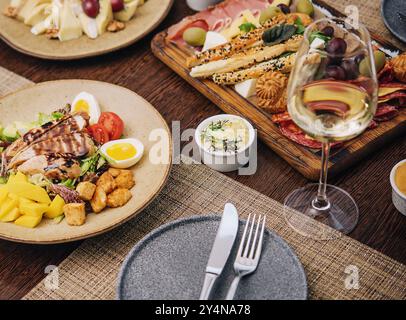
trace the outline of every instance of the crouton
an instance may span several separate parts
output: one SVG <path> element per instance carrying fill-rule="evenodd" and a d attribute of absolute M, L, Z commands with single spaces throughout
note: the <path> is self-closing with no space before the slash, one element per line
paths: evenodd
<path fill-rule="evenodd" d="M 118 188 L 107 196 L 107 205 L 112 208 L 120 207 L 124 205 L 130 200 L 132 196 L 131 192 L 127 189 L 123 188 Z"/>
<path fill-rule="evenodd" d="M 76 190 L 79 194 L 79 196 L 82 200 L 86 201 L 90 201 L 92 198 L 96 188 L 96 185 L 90 182 L 86 181 L 87 182 L 81 182 L 77 185 Z"/>
<path fill-rule="evenodd" d="M 86 220 L 85 204 L 83 203 L 69 203 L 71 204 L 66 204 L 63 209 L 67 223 L 72 226 L 79 226 L 84 224 Z"/>
<path fill-rule="evenodd" d="M 112 191 L 116 189 L 116 183 L 113 177 L 109 172 L 106 172 L 102 174 L 96 183 L 97 188 L 98 187 L 101 187 L 105 192 L 107 194 L 111 193 Z"/>
<path fill-rule="evenodd" d="M 135 181 L 134 179 L 133 172 L 129 170 L 122 170 L 120 174 L 115 180 L 117 187 L 117 188 L 121 188 L 130 189 L 135 185 Z"/>
<path fill-rule="evenodd" d="M 116 168 L 109 168 L 108 171 L 115 179 L 121 172 L 121 170 Z"/>
<path fill-rule="evenodd" d="M 92 208 L 93 212 L 98 213 L 100 212 L 106 207 L 107 197 L 106 193 L 102 187 L 97 186 L 92 199 L 91 198 L 90 204 Z"/>

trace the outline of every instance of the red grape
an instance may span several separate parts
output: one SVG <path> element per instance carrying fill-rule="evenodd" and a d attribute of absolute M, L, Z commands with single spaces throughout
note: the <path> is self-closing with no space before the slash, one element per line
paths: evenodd
<path fill-rule="evenodd" d="M 124 9 L 124 1 L 122 0 L 110 0 L 112 7 L 113 12 L 115 12 L 120 11 Z"/>
<path fill-rule="evenodd" d="M 331 26 L 327 26 L 325 27 L 321 30 L 321 32 L 322 34 L 328 37 L 333 37 L 334 35 L 334 28 Z"/>
<path fill-rule="evenodd" d="M 100 6 L 99 1 L 97 0 L 83 0 L 82 2 L 82 6 L 83 10 L 88 17 L 95 18 L 99 14 Z"/>
<path fill-rule="evenodd" d="M 289 6 L 288 6 L 285 4 L 280 4 L 276 6 L 279 7 L 284 14 L 287 14 L 291 12 Z"/>
<path fill-rule="evenodd" d="M 341 38 L 334 38 L 328 42 L 326 47 L 326 51 L 330 54 L 335 55 L 344 55 L 347 49 L 347 44 L 345 40 Z"/>
<path fill-rule="evenodd" d="M 336 80 L 344 80 L 346 79 L 346 75 L 344 70 L 343 68 L 339 66 L 331 65 L 326 68 L 326 77 L 328 78 L 332 78 Z"/>
<path fill-rule="evenodd" d="M 342 62 L 341 67 L 342 67 L 346 74 L 346 78 L 347 80 L 351 80 L 357 78 L 359 73 L 358 69 L 359 69 L 357 65 L 354 61 L 350 60 L 346 60 Z"/>

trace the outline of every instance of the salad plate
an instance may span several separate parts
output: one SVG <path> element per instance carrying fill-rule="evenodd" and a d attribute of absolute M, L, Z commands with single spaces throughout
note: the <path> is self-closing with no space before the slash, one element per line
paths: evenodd
<path fill-rule="evenodd" d="M 41 58 L 55 60 L 71 60 L 104 54 L 126 47 L 141 39 L 149 33 L 159 25 L 167 15 L 173 3 L 173 0 L 148 0 L 136 10 L 135 15 L 131 20 L 125 23 L 125 28 L 117 32 L 105 32 L 96 38 L 92 39 L 84 35 L 76 39 L 65 41 L 60 41 L 57 39 L 49 39 L 45 34 L 35 35 L 30 31 L 31 27 L 18 20 L 6 16 L 3 12 L 10 4 L 10 0 L 0 0 L 0 6 L 2 13 L 0 15 L 0 38 L 16 50 L 29 55 Z"/>
<path fill-rule="evenodd" d="M 55 111 L 67 104 L 72 104 L 76 97 L 89 101 L 91 96 L 96 98 L 99 111 L 99 120 L 103 118 L 103 114 L 114 114 L 123 120 L 124 129 L 117 133 L 120 137 L 112 139 L 97 149 L 104 155 L 103 149 L 104 145 L 108 156 L 110 151 L 118 151 L 109 147 L 115 140 L 123 145 L 129 141 L 135 141 L 135 146 L 141 153 L 140 157 L 134 157 L 134 161 L 125 166 L 125 161 L 116 161 L 112 166 L 105 168 L 124 172 L 136 182 L 124 190 L 129 196 L 120 204 L 108 203 L 109 194 L 107 190 L 107 206 L 101 210 L 97 209 L 92 200 L 87 204 L 85 222 L 69 221 L 64 207 L 65 218 L 60 221 L 45 218 L 46 214 L 39 224 L 29 228 L 19 225 L 16 221 L 6 222 L 0 222 L 0 238 L 17 242 L 43 244 L 59 243 L 73 241 L 90 237 L 103 233 L 114 228 L 140 213 L 159 193 L 165 184 L 169 175 L 171 166 L 171 137 L 169 129 L 165 121 L 156 109 L 146 101 L 135 93 L 122 87 L 102 82 L 86 80 L 62 80 L 40 83 L 8 95 L 0 99 L 1 121 L 4 136 L 10 124 L 32 123 L 37 118 Z M 22 201 L 27 202 L 27 198 L 37 202 L 30 202 L 32 206 L 41 207 L 42 198 L 36 198 L 29 194 L 23 194 L 14 185 L 20 186 L 26 182 L 12 183 L 10 176 L 6 184 L 0 185 L 3 189 L 12 184 L 14 188 L 8 187 L 10 202 L 14 192 L 19 196 L 21 217 L 36 215 L 29 207 L 22 208 Z M 160 145 L 162 149 L 160 161 L 155 161 L 150 155 L 151 149 L 156 147 L 157 142 L 150 139 L 150 133 L 157 129 L 160 133 Z M 91 129 L 101 127 L 96 123 L 77 133 L 93 139 L 97 148 L 102 131 L 96 130 L 99 134 L 94 135 Z M 98 116 L 96 109 L 92 103 L 88 117 L 83 117 L 91 124 L 95 122 L 94 118 Z M 81 105 L 73 103 L 70 118 L 79 117 L 83 113 L 74 113 L 75 106 Z M 80 161 L 82 173 L 85 165 L 82 158 L 68 159 L 72 161 Z M 58 143 L 53 139 L 52 151 L 58 149 Z M 94 184 L 97 185 L 96 194 L 101 180 L 100 176 Z M 73 185 L 71 190 L 76 190 L 81 194 L 80 188 Z M 46 148 L 46 143 L 42 142 L 35 144 Z M 73 148 L 83 149 L 83 146 L 73 144 Z M 38 129 L 48 128 L 50 121 Z M 74 201 L 69 201 L 61 194 L 67 205 Z M 17 176 L 12 177 L 18 179 L 18 175 L 22 175 L 19 166 Z M 66 135 L 61 141 L 68 144 Z M 49 190 L 48 186 L 42 189 L 42 193 Z M 3 202 L 1 211 L 7 210 Z M 31 175 L 28 182 L 34 183 Z M 53 180 L 53 184 L 62 185 Z M 28 135 L 21 135 L 23 140 Z M 50 199 L 55 196 L 49 193 Z M 107 175 L 111 171 L 103 171 Z M 81 205 L 74 203 L 72 207 Z M 58 127 L 60 132 L 64 128 Z M 83 93 L 88 94 L 87 99 Z M 120 188 L 115 186 L 116 190 Z"/>

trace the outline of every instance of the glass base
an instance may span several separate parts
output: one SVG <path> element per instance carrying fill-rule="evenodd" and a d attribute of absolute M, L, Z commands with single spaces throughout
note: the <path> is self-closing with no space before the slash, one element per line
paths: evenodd
<path fill-rule="evenodd" d="M 337 187 L 331 185 L 327 185 L 326 195 L 327 194 L 329 203 L 322 209 L 317 208 L 314 201 L 316 197 L 318 189 L 318 184 L 311 184 L 294 191 L 285 199 L 285 205 L 284 216 L 288 224 L 297 232 L 305 236 L 318 240 L 328 240 L 337 238 L 344 234 L 348 234 L 354 229 L 358 222 L 359 214 L 358 208 L 352 197 L 345 191 Z M 314 222 L 316 221 L 321 222 L 323 225 Z"/>

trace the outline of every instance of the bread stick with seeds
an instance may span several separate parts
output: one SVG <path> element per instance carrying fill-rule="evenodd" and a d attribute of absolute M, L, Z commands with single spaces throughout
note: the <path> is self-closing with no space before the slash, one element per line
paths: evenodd
<path fill-rule="evenodd" d="M 272 59 L 281 55 L 286 52 L 296 52 L 298 49 L 303 37 L 296 35 L 287 41 L 287 42 L 267 47 L 268 46 L 249 49 L 245 54 L 239 54 L 224 60 L 213 61 L 206 64 L 194 67 L 189 74 L 193 77 L 200 77 L 205 78 L 217 73 L 225 73 L 247 68 L 248 68 L 264 61 Z"/>
<path fill-rule="evenodd" d="M 289 73 L 292 69 L 295 62 L 296 55 L 295 53 L 288 56 L 270 60 L 254 66 L 250 68 L 238 71 L 225 73 L 220 73 L 214 74 L 212 78 L 215 83 L 221 85 L 233 85 L 244 81 L 250 79 L 255 79 L 270 71 L 279 71 L 283 73 Z"/>
<path fill-rule="evenodd" d="M 238 36 L 226 44 L 220 45 L 206 51 L 198 53 L 191 57 L 187 58 L 187 66 L 190 68 L 210 62 L 224 59 L 236 54 L 242 50 L 252 47 L 258 46 L 263 44 L 262 39 L 262 35 L 264 31 L 278 24 L 294 24 L 299 17 L 305 27 L 313 21 L 308 15 L 299 13 L 292 13 L 290 14 L 280 14 L 265 22 L 262 28 L 256 29 L 244 34 Z"/>

